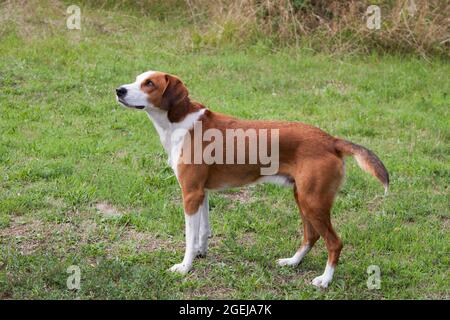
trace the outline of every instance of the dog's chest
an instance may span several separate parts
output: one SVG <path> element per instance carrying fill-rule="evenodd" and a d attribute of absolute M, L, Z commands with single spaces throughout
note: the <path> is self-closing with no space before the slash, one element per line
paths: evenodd
<path fill-rule="evenodd" d="M 178 179 L 178 174 L 177 169 L 185 137 L 194 126 L 195 122 L 203 115 L 206 109 L 202 109 L 195 112 L 188 114 L 182 121 L 175 123 L 170 122 L 167 117 L 167 113 L 162 113 L 158 111 L 148 111 L 149 118 L 153 123 L 158 134 L 162 145 L 168 156 L 168 163 L 173 170 Z"/>

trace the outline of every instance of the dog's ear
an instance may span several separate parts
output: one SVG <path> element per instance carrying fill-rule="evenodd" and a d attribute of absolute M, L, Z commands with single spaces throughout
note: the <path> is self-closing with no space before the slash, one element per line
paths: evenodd
<path fill-rule="evenodd" d="M 174 76 L 166 74 L 165 77 L 166 82 L 166 86 L 162 95 L 160 108 L 168 111 L 168 115 L 169 121 L 173 122 L 177 122 L 181 120 L 185 117 L 189 110 L 189 94 L 187 89 L 180 79 Z"/>

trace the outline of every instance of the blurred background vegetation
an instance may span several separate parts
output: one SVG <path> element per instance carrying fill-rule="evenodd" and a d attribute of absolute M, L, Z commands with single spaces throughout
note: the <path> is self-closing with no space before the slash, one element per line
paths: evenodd
<path fill-rule="evenodd" d="M 241 47 L 262 43 L 275 49 L 280 47 L 291 46 L 308 48 L 315 52 L 319 51 L 329 53 L 367 53 L 373 51 L 410 53 L 426 57 L 438 55 L 448 57 L 450 50 L 450 1 L 440 0 L 348 0 L 197 0 L 101 0 L 97 1 L 85 0 L 76 1 L 48 1 L 55 12 L 64 11 L 71 4 L 109 11 L 127 13 L 133 16 L 150 17 L 183 25 L 181 32 L 185 32 L 183 45 L 192 49 L 221 47 L 230 45 Z M 4 1 L 1 8 L 0 20 L 10 20 L 9 28 L 19 28 L 26 34 L 27 25 L 39 9 L 39 1 Z M 381 29 L 372 31 L 365 25 L 368 17 L 367 8 L 371 5 L 379 5 L 381 13 Z M 54 23 L 49 13 L 47 21 L 40 21 L 40 24 Z M 10 7 L 21 8 L 15 11 Z M 42 7 L 48 8 L 48 4 Z"/>

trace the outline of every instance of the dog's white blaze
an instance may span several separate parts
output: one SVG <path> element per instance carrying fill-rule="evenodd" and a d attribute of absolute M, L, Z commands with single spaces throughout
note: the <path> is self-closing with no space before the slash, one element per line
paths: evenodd
<path fill-rule="evenodd" d="M 152 70 L 145 72 L 137 76 L 136 79 L 135 83 L 138 83 L 139 85 L 146 79 L 155 73 L 155 71 L 150 71 Z"/>
<path fill-rule="evenodd" d="M 148 100 L 147 94 L 141 90 L 141 86 L 142 82 L 154 73 L 154 71 L 147 71 L 137 76 L 135 82 L 121 86 L 127 89 L 127 93 L 123 100 L 128 104 L 132 106 L 136 106 L 153 107 Z"/>

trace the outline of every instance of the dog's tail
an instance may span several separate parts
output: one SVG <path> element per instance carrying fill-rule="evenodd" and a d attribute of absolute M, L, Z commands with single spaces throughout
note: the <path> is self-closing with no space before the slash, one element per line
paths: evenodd
<path fill-rule="evenodd" d="M 385 189 L 385 194 L 386 196 L 388 191 L 389 185 L 389 175 L 387 170 L 381 160 L 370 150 L 364 147 L 342 139 L 336 138 L 335 142 L 335 146 L 336 150 L 346 156 L 354 156 L 358 164 L 362 169 L 378 179 L 383 185 Z"/>

